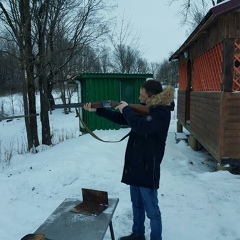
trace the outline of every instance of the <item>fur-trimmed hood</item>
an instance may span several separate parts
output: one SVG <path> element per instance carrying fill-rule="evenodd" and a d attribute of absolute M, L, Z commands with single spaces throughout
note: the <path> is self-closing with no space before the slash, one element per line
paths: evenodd
<path fill-rule="evenodd" d="M 162 92 L 158 94 L 153 98 L 149 98 L 146 103 L 146 104 L 149 108 L 153 108 L 160 105 L 165 106 L 171 106 L 174 100 L 174 88 L 170 86 L 167 86 Z"/>

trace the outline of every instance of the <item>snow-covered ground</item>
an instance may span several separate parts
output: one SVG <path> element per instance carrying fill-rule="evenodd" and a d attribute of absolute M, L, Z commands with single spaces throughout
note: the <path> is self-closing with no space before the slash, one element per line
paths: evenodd
<path fill-rule="evenodd" d="M 121 183 L 121 176 L 127 139 L 119 143 L 104 143 L 95 139 L 88 134 L 79 137 L 78 128 L 78 120 L 73 112 L 65 116 L 61 109 L 53 111 L 50 116 L 51 126 L 57 141 L 67 135 L 72 138 L 51 147 L 46 148 L 37 154 L 29 154 L 20 155 L 22 147 L 26 142 L 24 123 L 24 119 L 15 119 L 10 122 L 0 121 L 0 195 L 0 240 L 6 240 L 21 239 L 24 235 L 34 232 L 58 206 L 66 198 L 82 198 L 81 188 L 87 188 L 106 191 L 111 198 L 119 198 L 119 202 L 113 218 L 113 226 L 116 238 L 130 233 L 132 223 L 131 206 L 128 186 Z M 194 152 L 183 139 L 177 144 L 175 140 L 176 124 L 176 113 L 173 114 L 166 145 L 166 150 L 161 169 L 161 183 L 159 191 L 159 204 L 162 212 L 163 230 L 163 240 L 240 240 L 240 176 L 231 174 L 225 171 L 216 171 L 216 164 L 206 152 Z M 127 133 L 129 129 L 119 130 L 99 130 L 94 133 L 105 140 L 118 140 Z M 149 240 L 149 222 L 146 218 L 146 238 Z M 7 160 L 8 149 L 12 156 L 11 161 Z M 108 230 L 105 239 L 112 239 Z"/>

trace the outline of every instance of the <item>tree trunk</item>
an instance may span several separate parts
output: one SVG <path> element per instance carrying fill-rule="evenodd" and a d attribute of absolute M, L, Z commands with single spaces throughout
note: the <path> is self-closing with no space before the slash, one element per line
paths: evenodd
<path fill-rule="evenodd" d="M 48 110 L 51 110 L 53 105 L 55 105 L 55 101 L 53 95 L 52 96 L 53 85 L 51 80 L 48 80 L 48 88 L 47 91 L 48 89 L 47 95 L 49 104 L 49 108 L 51 108 Z"/>
<path fill-rule="evenodd" d="M 23 48 L 21 48 L 20 53 L 20 57 L 21 73 L 22 89 L 23 97 L 24 109 L 24 113 L 25 115 L 29 115 L 28 103 L 27 98 L 28 100 L 27 93 L 27 87 L 25 75 L 25 69 L 24 62 L 23 51 L 22 53 Z M 29 118 L 25 118 L 25 124 L 27 136 L 28 150 L 30 150 L 32 146 L 32 139 L 31 134 L 30 123 Z"/>
<path fill-rule="evenodd" d="M 48 113 L 49 109 L 48 92 L 48 85 L 47 81 L 46 72 L 44 68 L 43 69 L 44 57 L 44 52 L 42 55 L 42 50 L 40 50 L 40 61 L 38 65 L 38 72 L 40 72 L 39 77 L 39 87 L 40 97 L 41 111 L 40 118 L 41 116 L 42 132 L 42 144 L 47 145 L 49 145 L 48 146 L 52 144 L 51 140 L 51 136 L 49 118 Z M 39 46 L 39 49 L 43 47 L 41 46 Z"/>
<path fill-rule="evenodd" d="M 38 43 L 39 57 L 39 61 L 37 65 L 38 73 L 40 97 L 41 108 L 41 112 L 40 117 L 41 115 L 42 133 L 42 144 L 46 145 L 50 145 L 52 144 L 51 140 L 51 136 L 49 120 L 48 111 L 49 111 L 48 90 L 48 80 L 46 72 L 46 68 L 44 66 L 46 62 L 45 56 L 47 55 L 46 52 L 46 43 L 45 39 L 46 29 L 46 25 L 44 25 L 44 21 L 38 21 L 38 38 L 39 36 Z M 47 13 L 45 13 L 47 6 L 43 5 L 44 7 L 40 8 L 39 11 L 39 16 L 41 16 L 44 20 L 47 15 Z M 45 1 L 45 5 L 49 2 Z"/>
<path fill-rule="evenodd" d="M 37 115 L 36 114 L 36 103 L 35 92 L 34 77 L 33 66 L 31 66 L 32 64 L 28 62 L 27 72 L 28 86 L 28 92 L 29 110 L 29 114 Z M 31 147 L 35 147 L 39 146 L 38 132 L 37 123 L 37 118 L 33 116 L 33 117 L 30 118 L 30 125 L 32 141 Z"/>
<path fill-rule="evenodd" d="M 41 110 L 41 114 L 42 132 L 42 144 L 49 145 L 53 144 L 52 143 L 51 140 L 51 136 L 49 120 L 48 112 L 49 108 L 49 102 L 47 96 L 47 92 L 48 92 L 47 88 L 46 77 L 42 73 L 39 77 L 39 86 L 40 96 Z"/>
<path fill-rule="evenodd" d="M 21 0 L 20 9 L 22 19 L 23 35 L 25 46 L 24 51 L 25 49 L 25 56 L 27 80 L 28 103 L 29 113 L 30 114 L 36 115 L 36 103 L 35 94 L 34 73 L 34 64 L 33 49 L 32 45 L 31 28 L 31 19 L 30 4 L 29 0 Z M 34 116 L 29 119 L 31 139 L 31 143 L 30 144 L 29 149 L 39 146 L 38 132 L 37 125 L 37 120 L 36 116 Z"/>

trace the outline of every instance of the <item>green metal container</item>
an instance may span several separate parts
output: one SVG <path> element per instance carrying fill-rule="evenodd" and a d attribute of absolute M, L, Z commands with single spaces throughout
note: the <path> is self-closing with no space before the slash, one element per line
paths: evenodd
<path fill-rule="evenodd" d="M 75 80 L 78 84 L 79 89 L 79 99 L 84 103 L 110 100 L 115 101 L 125 101 L 129 103 L 139 103 L 139 90 L 144 81 L 145 81 L 149 78 L 153 78 L 153 74 L 114 74 L 110 73 L 106 74 L 102 74 L 82 74 L 76 77 Z M 99 117 L 94 113 L 91 113 L 83 110 L 81 112 L 83 120 L 89 128 L 93 131 L 97 129 L 100 130 L 118 129 L 122 127 L 103 118 Z M 86 131 L 81 126 L 81 131 L 84 132 Z"/>

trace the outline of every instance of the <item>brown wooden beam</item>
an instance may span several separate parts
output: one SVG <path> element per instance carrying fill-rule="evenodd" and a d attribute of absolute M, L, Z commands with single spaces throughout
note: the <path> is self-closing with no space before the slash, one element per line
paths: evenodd
<path fill-rule="evenodd" d="M 232 92 L 233 82 L 233 78 L 234 60 L 235 40 L 236 39 L 224 39 L 223 42 L 223 63 L 222 82 L 222 91 L 227 92 Z"/>

